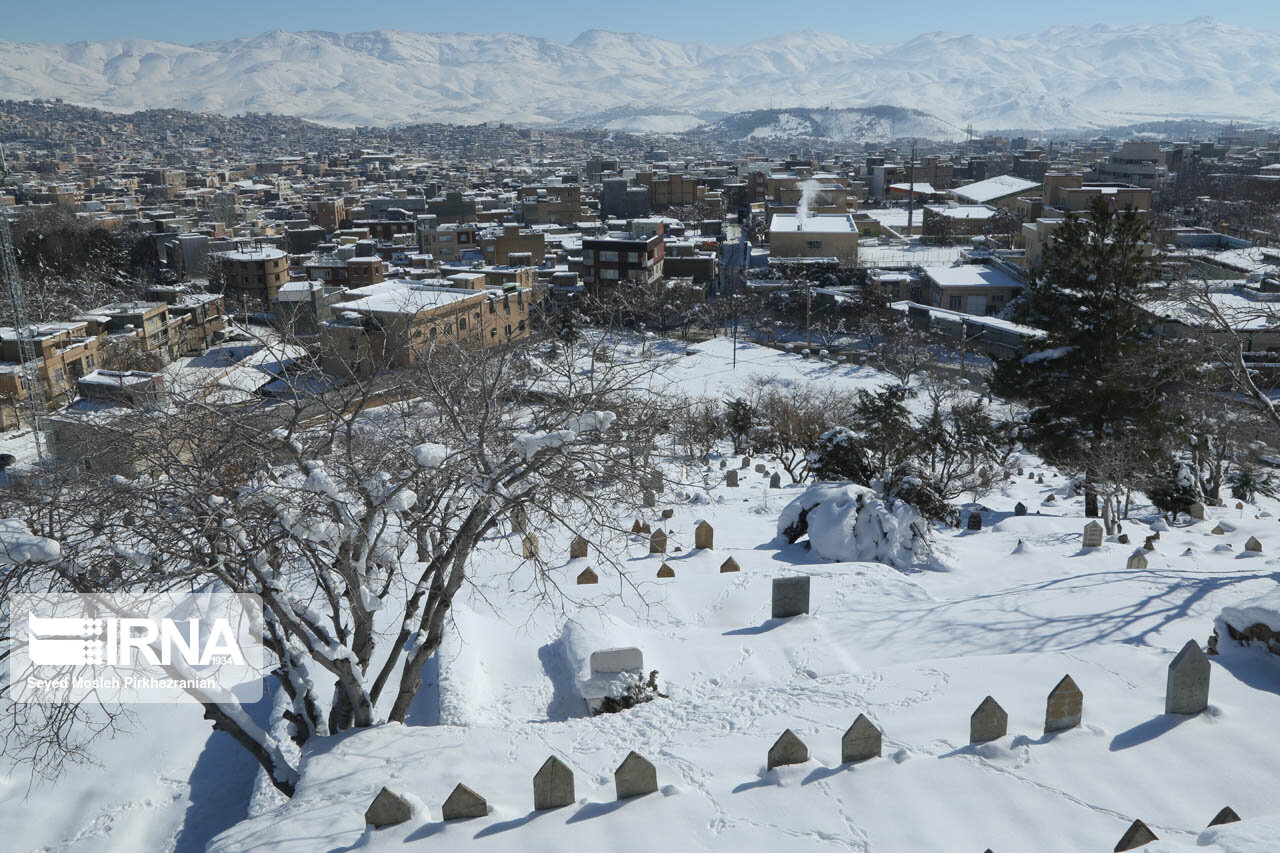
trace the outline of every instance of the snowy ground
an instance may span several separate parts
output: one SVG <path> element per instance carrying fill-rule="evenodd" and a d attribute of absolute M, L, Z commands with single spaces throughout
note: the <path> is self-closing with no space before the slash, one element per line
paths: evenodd
<path fill-rule="evenodd" d="M 674 518 L 648 520 L 671 531 L 673 579 L 655 579 L 659 563 L 639 538 L 611 543 L 637 592 L 604 560 L 561 560 L 555 571 L 567 600 L 538 607 L 519 570 L 518 542 L 496 539 L 477 566 L 476 585 L 456 607 L 456 626 L 411 723 L 348 734 L 312 745 L 296 797 L 226 829 L 246 814 L 253 772 L 236 750 L 171 711 L 102 751 L 103 769 L 77 772 L 55 790 L 37 789 L 24 806 L 25 778 L 0 791 L 0 831 L 11 849 L 81 850 L 197 849 L 216 833 L 213 852 L 437 849 L 651 851 L 667 844 L 681 850 L 1110 850 L 1132 820 L 1140 817 L 1162 840 L 1145 850 L 1271 851 L 1280 832 L 1274 793 L 1280 746 L 1273 727 L 1280 712 L 1280 659 L 1224 640 L 1212 664 L 1211 710 L 1193 719 L 1163 715 L 1166 666 L 1186 640 L 1206 641 L 1220 608 L 1275 587 L 1278 505 L 1211 511 L 1211 519 L 1164 530 L 1146 570 L 1124 569 L 1132 544 L 1081 549 L 1082 505 L 1051 470 L 1028 461 L 1046 483 L 1021 478 L 983 500 L 983 530 L 940 532 L 935 570 L 904 572 L 877 563 L 822 563 L 801 545 L 783 545 L 774 535 L 779 511 L 802 487 L 768 490 L 768 475 L 746 469 L 739 489 L 724 488 L 715 458 L 707 468 L 671 469 L 685 484 L 662 495 Z M 727 341 L 712 341 L 673 366 L 672 381 L 688 393 L 730 393 L 757 374 L 870 387 L 889 379 L 866 368 L 831 367 L 744 343 L 734 370 Z M 618 714 L 587 717 L 576 689 L 589 649 L 638 645 L 669 697 Z M 552 753 L 574 769 L 577 804 L 533 813 L 531 776 Z M 1068 672 L 1084 692 L 1084 725 L 1053 736 L 1042 735 L 1046 693 Z M 409 824 L 366 831 L 362 813 L 383 784 L 426 804 Z M 618 803 L 611 773 L 631 749 L 657 765 L 660 793 Z M 769 619 L 770 579 L 798 574 L 813 577 L 812 613 L 787 620 Z M 883 758 L 841 766 L 840 735 L 863 712 L 884 732 Z M 980 747 L 968 746 L 968 715 L 989 694 L 1009 712 L 1009 736 Z M 489 799 L 490 816 L 444 825 L 439 806 L 459 780 Z M 765 752 L 786 727 L 809 745 L 810 762 L 766 772 Z M 1226 804 L 1247 820 L 1198 840 L 1207 822 Z M 703 518 L 715 527 L 715 550 L 692 551 L 694 524 Z M 543 554 L 568 554 L 569 531 L 544 531 Z M 588 564 L 602 574 L 599 586 L 575 586 L 572 579 Z M 1147 525 L 1135 517 L 1125 529 L 1139 545 Z M 1263 541 L 1262 555 L 1243 552 L 1250 534 Z M 729 555 L 743 567 L 738 574 L 717 571 Z M 1012 515 L 1018 500 L 1031 508 L 1028 517 Z"/>

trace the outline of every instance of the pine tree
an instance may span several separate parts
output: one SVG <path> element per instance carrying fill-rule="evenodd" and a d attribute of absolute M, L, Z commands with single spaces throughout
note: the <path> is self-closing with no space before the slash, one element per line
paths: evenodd
<path fill-rule="evenodd" d="M 1021 301 L 1015 316 L 1024 323 L 1046 330 L 1048 336 L 1039 352 L 998 361 L 992 383 L 996 393 L 1023 399 L 1031 405 L 1025 439 L 1052 464 L 1084 474 L 1087 494 L 1098 473 L 1091 462 L 1104 442 L 1119 442 L 1150 449 L 1151 456 L 1133 463 L 1149 471 L 1166 459 L 1165 440 L 1176 429 L 1178 417 L 1164 397 L 1180 368 L 1152 331 L 1153 317 L 1143 309 L 1156 274 L 1146 255 L 1143 222 L 1132 209 L 1117 213 L 1103 195 L 1096 200 L 1085 218 L 1068 214 L 1045 253 L 1045 263 Z"/>

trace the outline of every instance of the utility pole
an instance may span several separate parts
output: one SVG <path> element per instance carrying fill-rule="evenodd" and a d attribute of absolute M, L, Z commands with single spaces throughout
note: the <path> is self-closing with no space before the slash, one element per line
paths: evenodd
<path fill-rule="evenodd" d="M 909 200 L 907 237 L 908 239 L 912 236 L 914 207 L 914 173 L 916 157 L 916 142 L 913 138 L 909 167 Z"/>
<path fill-rule="evenodd" d="M 47 412 L 44 390 L 33 344 L 34 330 L 26 320 L 25 297 L 19 275 L 11 229 L 6 215 L 0 212 L 0 274 L 10 305 L 21 365 L 21 379 L 26 388 L 30 419 L 38 468 L 42 469 L 53 460 L 52 438 L 46 433 L 45 422 Z M 7 178 L 7 166 L 2 145 L 0 145 L 0 184 Z"/>

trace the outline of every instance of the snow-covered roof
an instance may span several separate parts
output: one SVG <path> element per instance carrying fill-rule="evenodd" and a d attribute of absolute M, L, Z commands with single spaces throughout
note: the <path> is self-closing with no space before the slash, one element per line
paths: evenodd
<path fill-rule="evenodd" d="M 236 262 L 245 262 L 269 260 L 273 260 L 285 257 L 286 253 L 282 250 L 271 246 L 264 246 L 256 248 L 226 251 L 217 253 L 219 257 Z"/>
<path fill-rule="evenodd" d="M 851 214 L 810 214 L 806 216 L 795 214 L 777 214 L 773 217 L 770 227 L 770 232 L 797 232 L 826 234 L 857 233 L 857 226 Z"/>
<path fill-rule="evenodd" d="M 1023 179 L 1008 175 L 1002 175 L 951 190 L 952 195 L 959 199 L 979 204 L 987 203 L 1041 187 L 1038 182 Z"/>
<path fill-rule="evenodd" d="M 922 269 L 923 274 L 931 281 L 940 287 L 979 287 L 983 288 L 994 287 L 1021 288 L 1022 283 L 1001 270 L 988 266 L 976 264 L 965 264 L 957 266 L 927 266 Z"/>
<path fill-rule="evenodd" d="M 413 314 L 477 298 L 484 298 L 484 292 L 437 286 L 432 284 L 403 279 L 397 279 L 359 289 L 369 294 L 358 299 L 338 304 L 335 310 L 376 313 Z"/>
<path fill-rule="evenodd" d="M 913 186 L 910 182 L 899 183 L 891 184 L 890 189 L 905 192 L 911 192 L 929 195 L 940 192 L 929 183 L 925 182 L 915 182 Z"/>
<path fill-rule="evenodd" d="M 1280 327 L 1280 300 L 1271 299 L 1245 287 L 1243 281 L 1230 282 L 1215 282 L 1213 288 L 1197 294 L 1196 299 L 1207 299 L 1233 328 L 1240 331 L 1256 331 Z M 1185 298 L 1174 297 L 1146 304 L 1147 310 L 1164 319 L 1176 321 L 1189 326 L 1216 325 L 1216 319 L 1211 318 L 1207 306 L 1199 306 Z"/>

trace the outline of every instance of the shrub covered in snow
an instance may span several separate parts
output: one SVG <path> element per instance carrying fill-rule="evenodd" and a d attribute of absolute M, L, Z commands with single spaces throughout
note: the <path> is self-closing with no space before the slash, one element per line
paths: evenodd
<path fill-rule="evenodd" d="M 807 534 L 812 547 L 823 559 L 840 562 L 865 561 L 880 562 L 907 569 L 927 552 L 927 521 L 906 501 L 886 501 L 873 489 L 851 483 L 821 483 L 811 486 L 783 509 L 777 524 L 778 535 L 793 543 Z"/>

